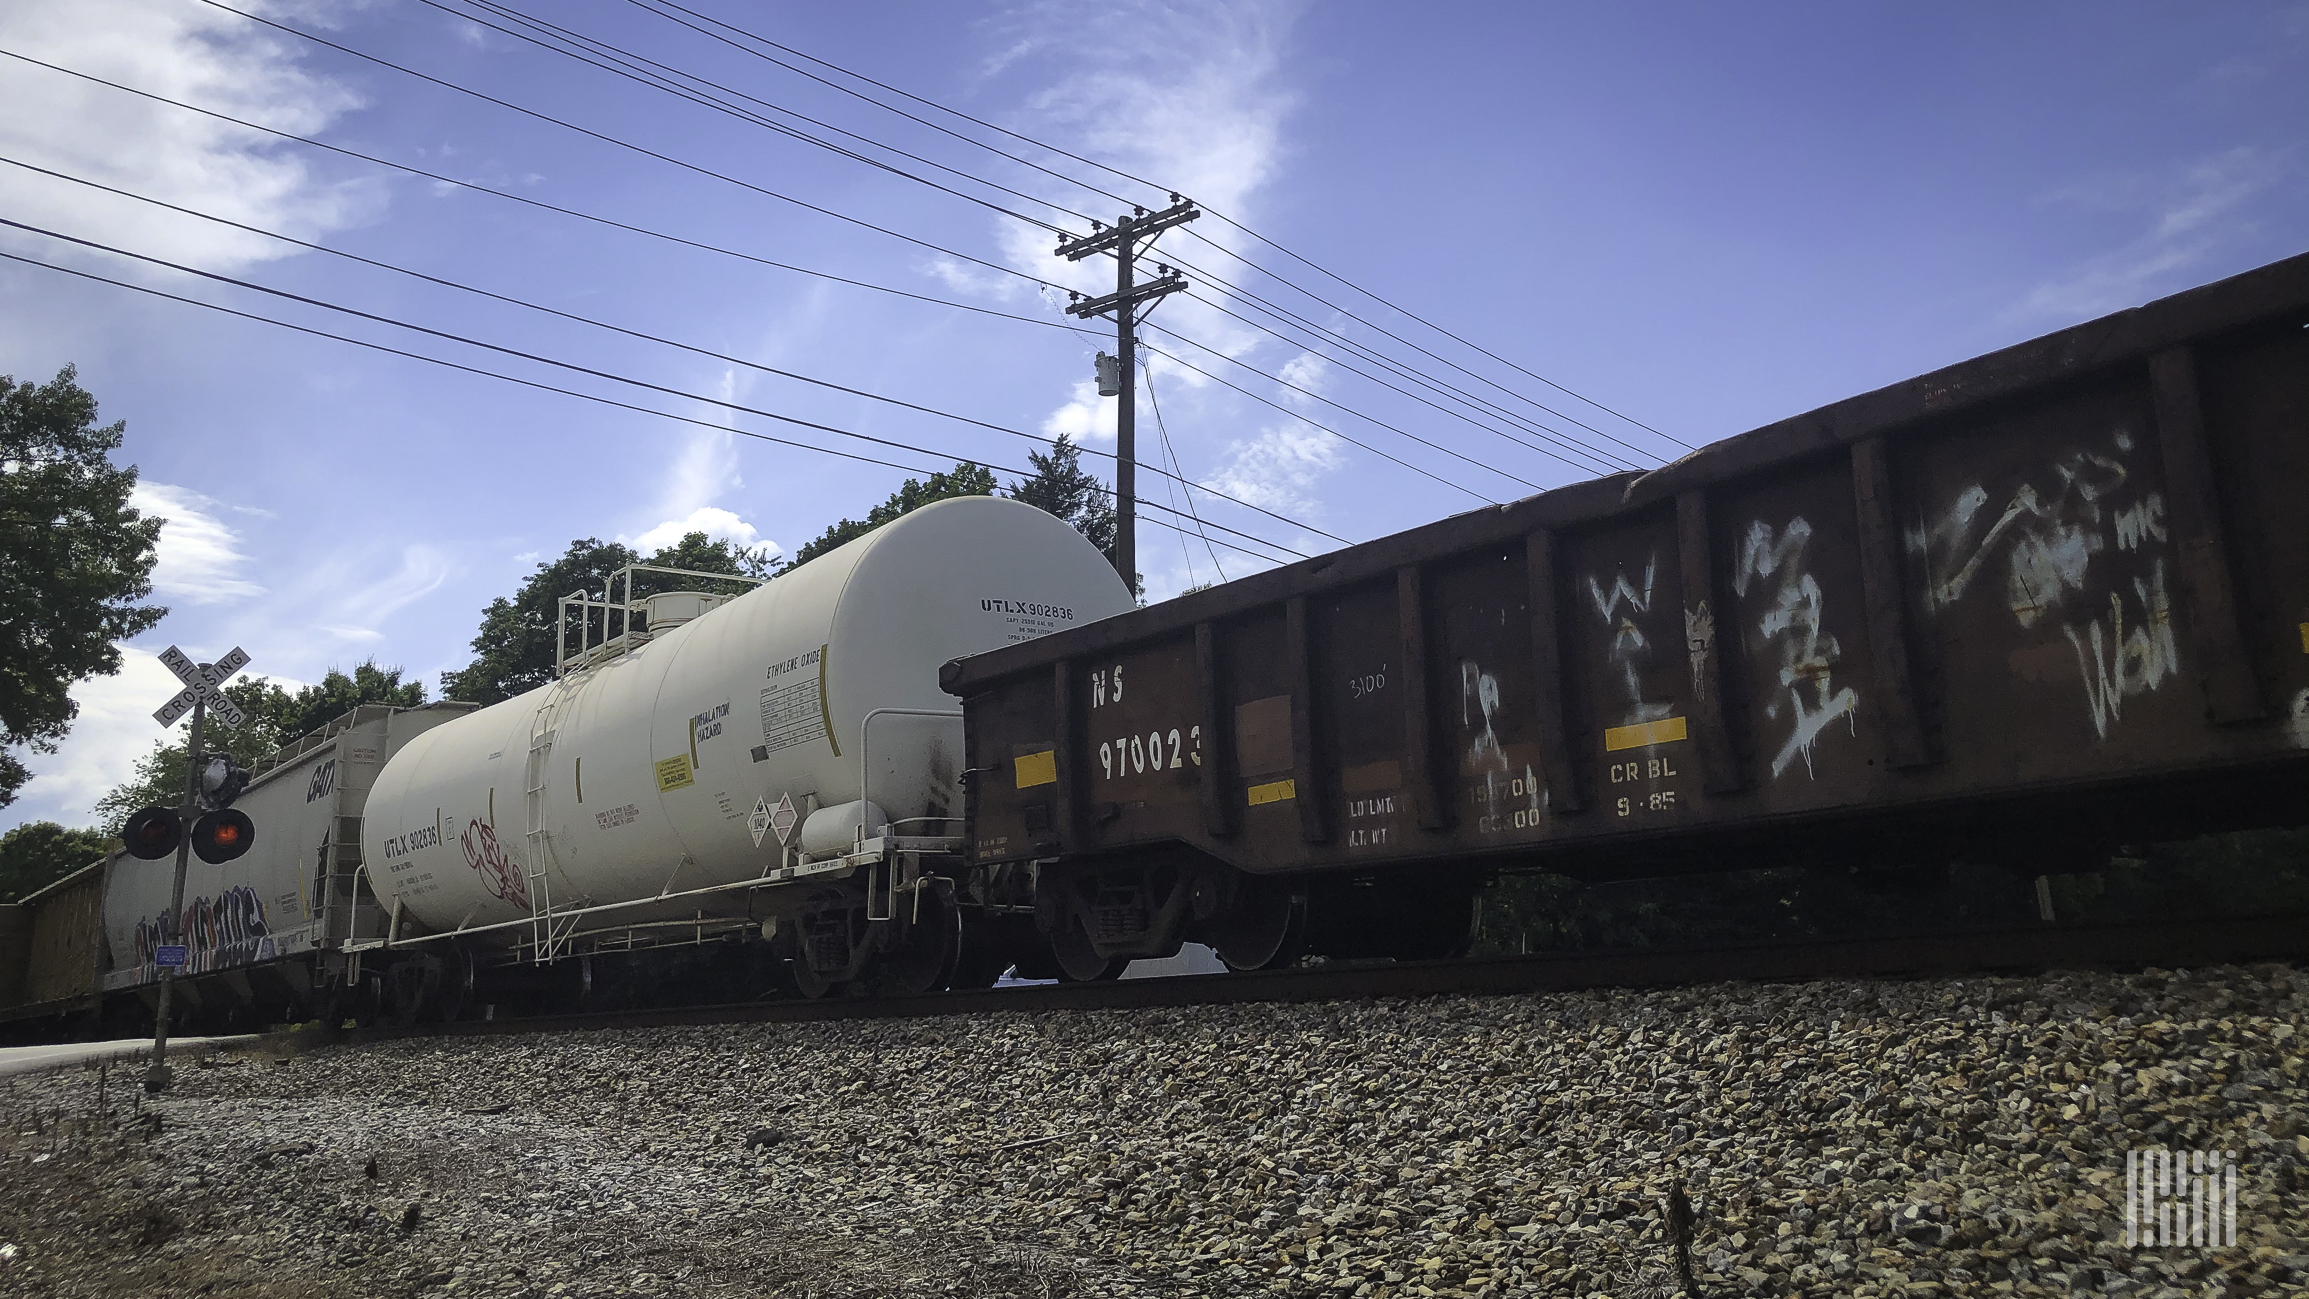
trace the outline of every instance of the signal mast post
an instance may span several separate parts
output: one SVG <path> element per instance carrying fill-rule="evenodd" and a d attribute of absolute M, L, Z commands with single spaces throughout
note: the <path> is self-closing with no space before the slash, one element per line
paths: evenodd
<path fill-rule="evenodd" d="M 173 986 L 178 965 L 161 965 L 153 1057 L 144 1079 L 146 1093 L 157 1094 L 169 1086 L 173 1075 L 166 1062 L 170 1025 Z M 202 733 L 206 709 L 205 698 L 197 695 L 193 705 L 188 748 L 188 766 L 183 810 L 179 815 L 187 821 L 198 812 Z M 178 945 L 183 945 L 181 914 L 191 847 L 191 834 L 181 835 L 176 850 L 170 906 L 167 915 L 168 938 Z"/>

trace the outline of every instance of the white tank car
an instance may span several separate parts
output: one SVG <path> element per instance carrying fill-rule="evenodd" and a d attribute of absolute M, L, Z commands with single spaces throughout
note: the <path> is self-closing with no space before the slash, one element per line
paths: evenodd
<path fill-rule="evenodd" d="M 819 809 L 799 830 L 803 853 L 825 856 L 892 822 L 901 834 L 960 834 L 959 824 L 911 820 L 961 817 L 959 717 L 917 718 L 878 710 L 955 711 L 937 681 L 944 661 L 1110 616 L 1133 604 L 1110 564 L 1073 527 L 1034 507 L 999 498 L 970 496 L 924 507 L 598 665 L 419 735 L 387 763 L 369 796 L 361 843 L 374 889 L 384 903 L 436 933 L 529 919 L 547 903 L 557 912 L 757 879 L 782 859 L 775 834 L 756 842 L 747 822 L 758 802 Z M 747 914 L 743 890 L 661 905 L 664 915 Z M 506 944 L 531 934 L 527 924 L 491 931 Z M 615 924 L 651 919 L 649 908 L 617 912 Z M 870 790 L 860 767 L 870 750 Z"/>

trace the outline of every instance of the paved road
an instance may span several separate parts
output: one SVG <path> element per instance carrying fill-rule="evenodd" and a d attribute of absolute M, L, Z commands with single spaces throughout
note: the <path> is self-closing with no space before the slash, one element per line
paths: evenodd
<path fill-rule="evenodd" d="M 76 1064 L 92 1058 L 126 1059 L 149 1050 L 152 1040 L 146 1038 L 97 1042 L 0 1048 L 0 1076 Z M 172 1062 L 187 1057 L 194 1050 L 214 1045 L 232 1045 L 256 1040 L 257 1034 L 236 1036 L 171 1038 L 170 1049 Z"/>

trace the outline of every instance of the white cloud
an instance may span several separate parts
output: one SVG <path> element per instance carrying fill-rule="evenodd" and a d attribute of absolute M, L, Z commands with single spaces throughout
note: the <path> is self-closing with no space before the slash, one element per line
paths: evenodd
<path fill-rule="evenodd" d="M 727 541 L 741 550 L 770 553 L 783 553 L 783 547 L 761 536 L 757 529 L 729 510 L 711 506 L 698 507 L 682 518 L 666 520 L 630 539 L 619 538 L 644 554 L 678 543 L 689 532 L 705 532 L 710 539 Z"/>
<path fill-rule="evenodd" d="M 1046 418 L 1041 425 L 1041 432 L 1048 437 L 1068 436 L 1078 443 L 1093 442 L 1113 444 L 1117 437 L 1118 400 L 1098 395 L 1096 380 L 1081 380 L 1075 384 L 1069 401 Z"/>
<path fill-rule="evenodd" d="M 2072 269 L 2067 275 L 2037 284 L 2010 313 L 2017 318 L 2086 319 L 2140 303 L 2175 285 L 2169 282 L 2253 228 L 2245 210 L 2250 200 L 2280 181 L 2289 169 L 2291 159 L 2251 146 L 2241 146 L 2193 163 L 2179 175 L 2154 183 L 2135 176 L 2061 188 L 2046 201 L 2098 210 L 2142 211 L 2148 227 L 2137 237 Z"/>
<path fill-rule="evenodd" d="M 129 503 L 147 516 L 165 518 L 158 545 L 157 563 L 152 576 L 156 594 L 163 599 L 199 605 L 244 599 L 262 594 L 266 588 L 239 575 L 250 560 L 237 533 L 214 512 L 224 508 L 220 503 L 187 488 L 143 480 L 133 489 Z"/>
<path fill-rule="evenodd" d="M 94 801 L 131 777 L 136 761 L 171 734 L 163 732 L 150 715 L 182 688 L 153 652 L 123 644 L 121 672 L 82 682 L 70 692 L 80 711 L 58 752 L 21 754 L 33 776 L 16 803 L 0 813 L 11 824 L 45 819 L 76 827 L 92 824 Z M 202 661 L 222 652 L 229 646 L 189 644 L 182 647 Z M 262 674 L 292 693 L 305 683 L 272 674 Z"/>
<path fill-rule="evenodd" d="M 1204 482 L 1214 490 L 1268 510 L 1308 516 L 1320 513 L 1320 504 L 1312 492 L 1321 478 L 1344 465 L 1344 442 L 1334 434 L 1294 419 L 1281 426 L 1264 431 L 1254 439 L 1231 443 L 1226 464 Z"/>
<path fill-rule="evenodd" d="M 381 204 L 384 191 L 373 181 L 335 182 L 316 175 L 302 156 L 273 137 L 14 60 L 0 60 L 0 153 L 51 169 L 305 239 L 368 218 Z M 181 0 L 77 0 L 70 4 L 0 4 L 0 45 L 61 66 L 296 133 L 314 134 L 359 102 L 349 89 L 299 68 L 293 40 L 229 13 Z M 218 270 L 232 270 L 297 251 L 277 242 L 16 168 L 0 166 L 0 203 L 15 219 Z M 11 231 L 5 243 L 45 259 L 119 263 L 107 256 L 67 254 L 54 240 Z"/>
<path fill-rule="evenodd" d="M 1303 352 L 1285 364 L 1279 372 L 1279 378 L 1286 384 L 1284 400 L 1302 408 L 1316 405 L 1315 396 L 1323 393 L 1329 370 L 1329 361 L 1314 354 Z"/>
<path fill-rule="evenodd" d="M 1284 83 L 1285 49 L 1304 4 L 1296 0 L 1135 0 L 1091 11 L 1053 0 L 1035 0 L 1001 17 L 1001 51 L 986 65 L 985 76 L 1028 75 L 1045 61 L 1060 71 L 1030 98 L 1016 122 L 1025 132 L 1132 173 L 1162 181 L 1207 208 L 1247 221 L 1257 190 L 1273 179 L 1283 158 L 1283 127 L 1297 101 Z M 1009 265 L 1091 296 L 1113 291 L 1113 261 L 1102 255 L 1071 263 L 1055 255 L 1045 233 L 1008 222 L 997 229 Z M 1164 301 L 1147 336 L 1151 344 L 1177 346 L 1163 336 L 1170 328 L 1227 357 L 1246 358 L 1266 337 L 1190 297 L 1178 294 Z M 1227 228 L 1209 217 L 1164 234 L 1146 260 L 1156 264 L 1182 257 L 1204 270 L 1186 272 L 1191 284 L 1211 271 L 1230 278 L 1239 265 L 1200 239 L 1226 240 Z M 1099 442 L 1113 438 L 1115 402 L 1099 398 L 1089 381 L 1074 381 L 1068 397 L 1043 421 L 1043 432 Z M 1211 384 L 1203 375 L 1155 356 L 1165 397 Z M 978 277 L 941 272 L 950 286 L 968 291 Z M 1084 199 L 1102 219 L 1112 219 L 1105 199 Z M 1111 190 L 1118 182 L 1102 175 L 1088 178 Z M 1224 364 L 1198 355 L 1199 368 Z M 1300 460 L 1300 471 L 1312 474 L 1314 461 Z"/>

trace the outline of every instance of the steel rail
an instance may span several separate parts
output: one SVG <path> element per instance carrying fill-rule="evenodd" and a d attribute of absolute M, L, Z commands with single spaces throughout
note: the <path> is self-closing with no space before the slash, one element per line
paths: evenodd
<path fill-rule="evenodd" d="M 773 1022 L 922 1018 L 1007 1012 L 1155 1008 L 1451 996 L 1546 994 L 1608 988 L 1644 989 L 1722 982 L 1790 983 L 1842 978 L 1925 978 L 1980 974 L 2034 974 L 2067 969 L 2177 968 L 2309 958 L 2309 913 L 2208 920 L 2065 927 L 2039 925 L 1993 930 L 1654 951 L 1628 951 L 1323 966 L 1274 971 L 954 991 L 898 998 L 791 1000 L 353 1029 L 342 1040 L 355 1043 L 411 1038 Z"/>

